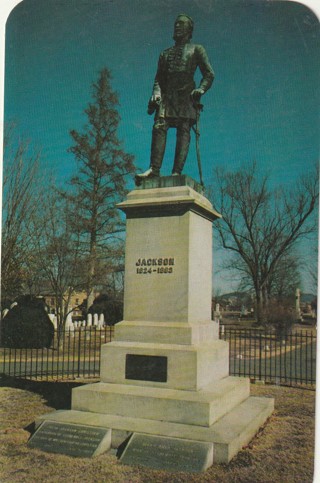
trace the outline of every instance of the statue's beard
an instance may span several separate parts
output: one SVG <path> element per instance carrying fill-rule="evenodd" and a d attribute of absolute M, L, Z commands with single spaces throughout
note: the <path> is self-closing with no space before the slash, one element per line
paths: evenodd
<path fill-rule="evenodd" d="M 174 32 L 173 39 L 177 42 L 186 42 L 190 39 L 190 35 L 189 32 L 183 31 L 181 30 L 177 32 L 176 31 Z"/>

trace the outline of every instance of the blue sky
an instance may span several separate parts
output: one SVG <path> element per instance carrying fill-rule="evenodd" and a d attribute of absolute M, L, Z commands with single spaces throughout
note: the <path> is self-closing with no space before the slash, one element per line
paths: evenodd
<path fill-rule="evenodd" d="M 213 86 L 202 99 L 205 106 L 201 119 L 201 154 L 205 184 L 210 184 L 214 168 L 221 165 L 234 169 L 254 159 L 263 170 L 271 170 L 271 179 L 274 184 L 291 184 L 319 159 L 319 82 L 320 78 L 319 23 L 312 11 L 298 3 L 274 1 L 204 0 L 25 0 L 12 11 L 7 22 L 6 38 L 5 91 L 5 121 L 17 121 L 19 135 L 28 139 L 42 151 L 42 167 L 53 172 L 59 183 L 64 184 L 76 167 L 72 154 L 67 152 L 72 143 L 69 133 L 71 129 L 81 130 L 85 122 L 83 111 L 90 99 L 90 87 L 103 67 L 108 67 L 113 73 L 113 88 L 119 93 L 121 121 L 119 133 L 126 150 L 134 155 L 136 166 L 143 169 L 148 168 L 152 124 L 154 120 L 145 112 L 151 92 L 159 53 L 172 44 L 173 23 L 178 13 L 185 12 L 193 18 L 195 23 L 193 41 L 205 46 L 216 75 Z M 170 174 L 174 149 L 175 133 L 171 130 L 162 174 Z M 184 171 L 198 180 L 194 140 Z"/>

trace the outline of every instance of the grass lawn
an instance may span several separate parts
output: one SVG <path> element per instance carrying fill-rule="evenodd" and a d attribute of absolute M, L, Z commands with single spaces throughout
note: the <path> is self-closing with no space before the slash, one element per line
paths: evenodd
<path fill-rule="evenodd" d="M 251 385 L 251 395 L 275 397 L 275 412 L 248 447 L 243 449 L 228 465 L 214 465 L 204 473 L 199 474 L 177 473 L 150 470 L 146 468 L 125 466 L 119 463 L 115 455 L 104 454 L 92 459 L 82 458 L 74 458 L 63 455 L 45 453 L 27 446 L 32 424 L 36 416 L 53 410 L 70 408 L 71 388 L 80 384 L 64 382 L 41 382 L 19 381 L 8 378 L 2 378 L 0 387 L 0 483 L 13 482 L 35 482 L 58 483 L 64 481 L 69 482 L 108 483 L 120 482 L 124 483 L 203 482 L 283 483 L 288 482 L 311 483 L 313 479 L 315 391 L 268 385 Z"/>

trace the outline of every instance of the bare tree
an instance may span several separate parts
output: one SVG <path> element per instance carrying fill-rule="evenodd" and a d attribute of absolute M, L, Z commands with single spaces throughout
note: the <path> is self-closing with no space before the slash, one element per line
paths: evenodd
<path fill-rule="evenodd" d="M 318 241 L 314 240 L 312 240 L 311 245 L 311 249 L 308 255 L 307 260 L 306 266 L 305 268 L 309 276 L 309 283 L 310 289 L 312 293 L 317 294 L 318 286 L 318 268 L 319 258 Z"/>
<path fill-rule="evenodd" d="M 72 130 L 71 135 L 75 144 L 70 149 L 78 162 L 78 173 L 71 180 L 72 190 L 64 194 L 71 207 L 69 220 L 72 226 L 80 231 L 83 251 L 87 255 L 88 265 L 88 278 L 87 282 L 88 302 L 88 307 L 92 304 L 94 296 L 94 287 L 99 281 L 98 273 L 101 260 L 107 261 L 114 258 L 114 254 L 119 250 L 119 240 L 124 229 L 123 223 L 116 207 L 116 203 L 123 199 L 126 193 L 126 176 L 134 172 L 133 157 L 123 151 L 117 133 L 120 118 L 117 108 L 119 104 L 117 95 L 111 88 L 111 73 L 106 69 L 102 69 L 97 82 L 92 85 L 92 96 L 93 102 L 89 104 L 85 112 L 88 122 L 82 133 Z"/>
<path fill-rule="evenodd" d="M 71 307 L 71 297 L 74 292 L 84 288 L 86 280 L 86 267 L 81 256 L 80 241 L 80 236 L 69 223 L 68 218 L 67 202 L 63 199 L 52 189 L 48 195 L 41 200 L 41 215 L 34 213 L 29 226 L 33 249 L 33 257 L 29 261 L 29 269 L 37 283 L 38 289 L 37 293 L 43 295 L 47 292 L 53 295 L 55 302 L 55 311 L 57 318 L 58 331 L 60 334 L 65 325 L 68 314 L 76 307 Z"/>
<path fill-rule="evenodd" d="M 302 285 L 302 282 L 300 272 L 300 266 L 297 254 L 296 254 L 294 248 L 280 258 L 268 280 L 267 292 L 269 300 L 271 298 L 278 303 L 284 303 L 287 301 L 294 308 L 295 295 L 296 289 Z"/>
<path fill-rule="evenodd" d="M 268 305 L 271 287 L 274 282 L 280 263 L 301 238 L 314 231 L 316 224 L 314 215 L 318 197 L 318 176 L 316 172 L 308 174 L 300 180 L 291 192 L 282 189 L 272 190 L 268 187 L 268 177 L 258 174 L 256 163 L 252 163 L 235 172 L 228 172 L 222 169 L 215 170 L 215 206 L 222 215 L 222 220 L 215 223 L 215 228 L 223 247 L 233 252 L 236 256 L 236 261 L 233 268 L 242 272 L 245 277 L 250 278 L 256 296 L 258 320 L 261 320 L 264 308 Z"/>
<path fill-rule="evenodd" d="M 3 187 L 2 224 L 1 273 L 1 293 L 2 299 L 7 298 L 11 299 L 24 292 L 27 275 L 26 262 L 30 254 L 30 241 L 27 228 L 32 214 L 38 209 L 39 189 L 37 181 L 39 158 L 39 153 L 33 153 L 29 147 L 29 143 L 25 141 L 16 141 L 14 127 L 11 123 L 5 130 L 4 137 Z"/>

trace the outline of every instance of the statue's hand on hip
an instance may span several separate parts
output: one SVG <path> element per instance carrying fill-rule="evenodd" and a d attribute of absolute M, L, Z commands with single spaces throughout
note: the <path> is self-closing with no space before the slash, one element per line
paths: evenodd
<path fill-rule="evenodd" d="M 194 89 L 191 93 L 191 97 L 193 102 L 198 104 L 201 98 L 201 97 L 204 93 L 203 89 L 199 88 L 198 89 Z"/>

